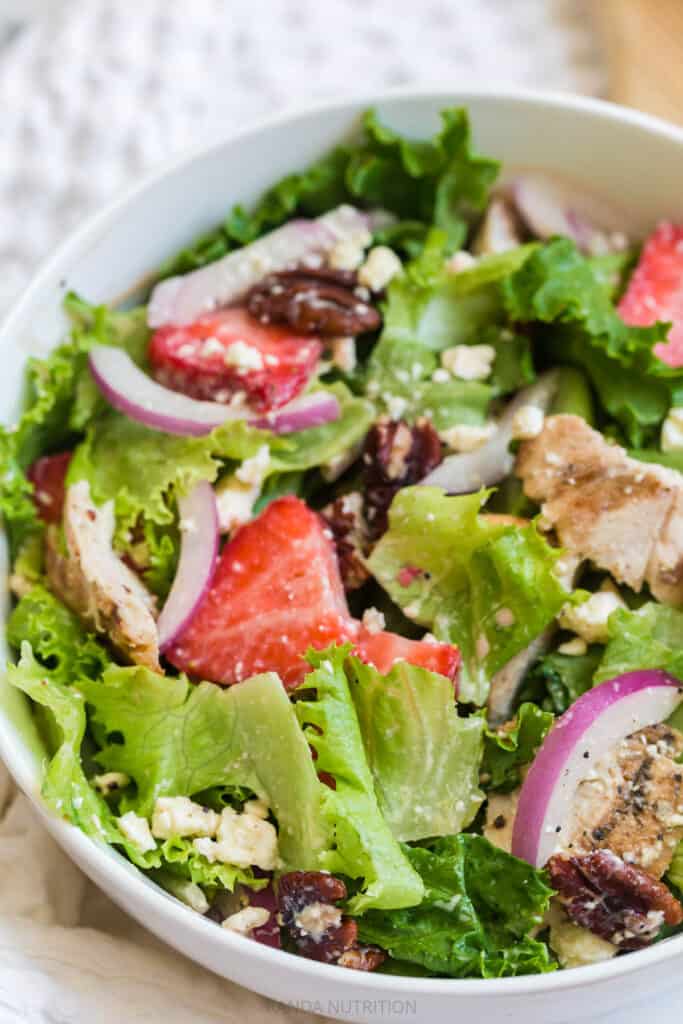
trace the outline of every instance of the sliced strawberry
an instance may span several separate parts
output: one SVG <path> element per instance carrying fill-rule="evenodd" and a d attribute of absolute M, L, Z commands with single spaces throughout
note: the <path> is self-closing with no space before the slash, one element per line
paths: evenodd
<path fill-rule="evenodd" d="M 166 386 L 198 399 L 227 402 L 237 393 L 243 393 L 251 406 L 258 411 L 264 412 L 284 405 L 302 391 L 314 372 L 322 350 L 321 342 L 315 337 L 297 335 L 285 328 L 260 323 L 241 308 L 229 308 L 213 314 L 204 316 L 188 326 L 165 326 L 154 332 L 150 343 L 149 356 L 156 379 Z"/>
<path fill-rule="evenodd" d="M 460 664 L 460 653 L 457 647 L 444 643 L 411 640 L 390 632 L 371 633 L 363 630 L 355 647 L 355 652 L 361 660 L 373 665 L 378 671 L 384 674 L 390 671 L 395 662 L 402 660 L 448 677 L 455 680 Z"/>
<path fill-rule="evenodd" d="M 674 367 L 683 366 L 683 225 L 662 222 L 643 247 L 639 262 L 631 278 L 626 292 L 619 303 L 618 309 L 622 318 L 627 324 L 635 326 L 650 326 L 659 320 L 673 323 L 666 343 L 657 344 L 654 351 L 663 361 Z"/>
<path fill-rule="evenodd" d="M 27 478 L 34 486 L 33 499 L 40 517 L 47 523 L 61 523 L 65 489 L 65 478 L 73 452 L 68 451 L 53 455 L 40 457 L 30 466 L 27 472 Z"/>
<path fill-rule="evenodd" d="M 270 503 L 258 518 L 242 527 L 223 549 L 211 588 L 188 628 L 166 656 L 171 663 L 195 676 L 226 684 L 236 683 L 262 671 L 276 671 L 288 687 L 298 685 L 308 668 L 303 658 L 309 646 L 318 649 L 355 638 L 359 627 L 349 616 L 333 545 L 320 518 L 299 499 L 288 495 Z"/>

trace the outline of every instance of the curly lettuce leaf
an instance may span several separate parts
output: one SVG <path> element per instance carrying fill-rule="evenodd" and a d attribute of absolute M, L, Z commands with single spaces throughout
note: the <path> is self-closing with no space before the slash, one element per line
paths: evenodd
<path fill-rule="evenodd" d="M 484 704 L 492 676 L 517 653 L 526 647 L 554 618 L 568 598 L 552 570 L 558 556 L 532 524 L 523 527 L 492 522 L 478 514 L 487 492 L 448 498 L 441 489 L 421 486 L 403 489 L 395 498 L 389 513 L 389 528 L 368 559 L 370 571 L 409 618 L 433 631 L 438 638 L 459 645 L 463 658 L 459 692 L 461 700 Z M 402 569 L 419 570 L 408 583 Z M 504 609 L 504 622 L 512 616 L 511 625 L 502 625 L 497 615 Z"/>
<path fill-rule="evenodd" d="M 390 284 L 385 305 L 383 330 L 366 366 L 365 385 L 368 393 L 388 410 L 399 397 L 405 405 L 404 418 L 411 420 L 426 414 L 440 431 L 460 423 L 475 425 L 484 423 L 492 397 L 520 388 L 534 379 L 529 339 L 504 327 L 502 306 L 496 283 L 504 275 L 513 272 L 529 255 L 529 247 L 521 247 L 508 253 L 483 258 L 474 268 L 454 275 L 445 265 L 447 238 L 443 232 L 432 231 L 420 256 L 409 264 Z M 467 343 L 491 344 L 496 351 L 492 374 L 487 381 L 466 381 L 455 378 L 433 381 L 433 374 L 440 367 L 439 353 L 450 346 Z"/>
<path fill-rule="evenodd" d="M 7 625 L 7 639 L 10 645 L 20 650 L 23 642 L 30 643 L 34 657 L 50 672 L 50 678 L 65 685 L 85 677 L 96 679 L 112 660 L 105 649 L 95 636 L 84 628 L 78 618 L 50 592 L 43 586 L 37 585 L 21 598 L 11 613 Z"/>
<path fill-rule="evenodd" d="M 318 772 L 325 772 L 335 780 L 335 789 L 321 785 L 323 816 L 334 838 L 334 845 L 321 856 L 319 865 L 332 873 L 362 880 L 362 888 L 349 901 L 349 911 L 363 914 L 369 907 L 388 908 L 413 906 L 422 899 L 422 882 L 401 850 L 381 812 L 375 792 L 373 775 L 366 757 L 359 723 L 345 670 L 348 646 L 319 651 L 309 651 L 307 657 L 314 670 L 306 676 L 301 688 L 311 692 L 310 698 L 297 701 L 295 709 L 305 737 L 317 754 L 316 765 Z"/>
<path fill-rule="evenodd" d="M 652 352 L 655 344 L 666 339 L 668 325 L 659 323 L 651 327 L 628 327 L 616 312 L 599 270 L 579 252 L 569 239 L 557 238 L 536 249 L 525 263 L 501 285 L 506 311 L 514 322 L 552 325 L 552 332 L 545 330 L 538 339 L 550 358 L 574 365 L 586 372 L 607 414 L 620 425 L 629 444 L 641 448 L 664 418 L 672 402 L 672 391 L 683 383 L 683 371 L 666 365 Z"/>
<path fill-rule="evenodd" d="M 165 867 L 177 877 L 205 886 L 233 889 L 238 883 L 259 889 L 266 883 L 261 879 L 255 879 L 252 870 L 221 863 L 210 864 L 194 847 L 190 839 L 170 839 L 143 853 L 120 829 L 115 811 L 92 786 L 86 776 L 83 765 L 82 747 L 87 725 L 86 696 L 79 684 L 65 685 L 58 677 L 64 673 L 47 671 L 34 657 L 28 643 L 23 643 L 20 662 L 7 668 L 7 681 L 28 695 L 51 720 L 51 731 L 56 740 L 53 756 L 46 767 L 42 789 L 42 795 L 49 807 L 93 838 L 121 848 L 134 864 L 146 871 Z M 95 688 L 102 684 L 93 682 Z"/>
<path fill-rule="evenodd" d="M 486 789 L 504 792 L 509 792 L 519 786 L 521 780 L 520 769 L 531 763 L 554 721 L 554 715 L 529 702 L 522 705 L 518 711 L 512 727 L 505 727 L 497 730 L 487 729 L 485 733 L 484 752 L 482 763 L 482 776 L 485 780 Z"/>
<path fill-rule="evenodd" d="M 406 139 L 380 122 L 373 109 L 365 113 L 359 140 L 337 148 L 302 172 L 290 174 L 268 190 L 250 212 L 237 205 L 220 226 L 196 240 L 161 267 L 160 276 L 183 274 L 221 258 L 237 246 L 244 245 L 296 215 L 317 216 L 342 203 L 382 208 L 400 217 L 400 222 L 382 230 L 382 241 L 389 241 L 410 252 L 418 251 L 430 226 L 435 224 L 444 230 L 453 249 L 463 244 L 472 217 L 485 206 L 499 167 L 497 162 L 479 155 L 472 146 L 468 116 L 464 108 L 448 108 L 442 112 L 442 129 L 429 141 Z"/>
<path fill-rule="evenodd" d="M 99 682 L 81 682 L 80 687 L 92 710 L 92 721 L 110 737 L 95 759 L 107 771 L 122 771 L 137 782 L 135 796 L 123 795 L 122 807 L 148 817 L 159 796 L 191 796 L 217 785 L 243 786 L 266 798 L 278 822 L 280 851 L 285 864 L 302 869 L 317 867 L 317 856 L 328 840 L 320 818 L 321 785 L 317 778 L 311 755 L 283 686 L 273 673 L 255 677 L 236 687 L 221 688 L 207 682 L 192 686 L 184 677 L 164 677 L 140 667 L 108 669 Z"/>
<path fill-rule="evenodd" d="M 546 972 L 556 969 L 546 944 L 530 937 L 530 932 L 541 924 L 552 894 L 542 873 L 493 846 L 481 836 L 464 834 L 439 840 L 428 848 L 404 848 L 406 855 L 423 879 L 426 893 L 421 904 L 414 908 L 385 912 L 373 909 L 358 921 L 361 941 L 379 944 L 395 959 L 418 965 L 437 974 L 460 978 L 473 977 L 488 978 Z"/>
<path fill-rule="evenodd" d="M 667 880 L 676 887 L 679 892 L 683 894 L 683 841 L 680 841 L 676 848 L 672 861 L 667 872 Z"/>
<path fill-rule="evenodd" d="M 618 609 L 610 616 L 608 624 L 609 640 L 594 678 L 596 684 L 624 673 L 641 669 L 660 669 L 683 681 L 683 610 L 649 602 L 636 610 Z"/>
<path fill-rule="evenodd" d="M 27 469 L 38 456 L 70 448 L 94 414 L 105 406 L 87 368 L 87 354 L 92 344 L 96 342 L 124 347 L 139 362 L 146 347 L 149 334 L 143 308 L 122 312 L 113 311 L 104 306 L 94 307 L 70 293 L 65 300 L 65 309 L 73 324 L 70 338 L 50 353 L 45 359 L 31 358 L 27 366 L 27 396 L 26 409 L 15 428 L 0 428 L 0 510 L 10 541 L 13 558 L 24 544 L 41 535 L 43 528 L 31 499 L 32 488 L 25 475 Z"/>
<path fill-rule="evenodd" d="M 386 676 L 355 658 L 350 658 L 348 664 L 349 681 L 367 759 L 374 778 L 375 789 L 382 814 L 398 840 L 409 841 L 458 833 L 474 819 L 483 799 L 478 783 L 484 723 L 480 717 L 459 718 L 451 680 L 405 662 L 398 662 Z"/>

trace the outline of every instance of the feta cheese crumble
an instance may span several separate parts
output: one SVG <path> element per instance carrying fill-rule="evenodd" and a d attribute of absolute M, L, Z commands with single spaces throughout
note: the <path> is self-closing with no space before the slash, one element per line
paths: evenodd
<path fill-rule="evenodd" d="M 355 369 L 357 362 L 355 337 L 340 337 L 331 339 L 330 344 L 333 365 L 343 372 L 350 373 Z"/>
<path fill-rule="evenodd" d="M 270 917 L 270 912 L 265 908 L 248 906 L 224 919 L 221 926 L 226 929 L 242 935 L 248 936 L 253 930 L 266 924 Z"/>
<path fill-rule="evenodd" d="M 441 360 L 442 366 L 457 378 L 465 380 L 484 380 L 490 376 L 496 353 L 494 347 L 486 344 L 472 345 L 466 345 L 460 344 L 447 349 L 441 354 Z"/>
<path fill-rule="evenodd" d="M 671 407 L 662 427 L 661 436 L 661 447 L 663 452 L 669 452 L 683 450 L 683 407 Z"/>
<path fill-rule="evenodd" d="M 367 287 L 374 292 L 378 292 L 384 289 L 390 282 L 402 269 L 402 264 L 398 256 L 388 246 L 375 246 L 370 251 L 365 261 L 358 271 L 358 280 L 361 285 Z"/>
<path fill-rule="evenodd" d="M 511 423 L 512 435 L 513 440 L 525 441 L 533 439 L 542 433 L 544 422 L 544 414 L 542 410 L 536 406 L 532 405 L 525 405 L 520 407 L 514 415 Z"/>
<path fill-rule="evenodd" d="M 372 634 L 377 634 L 381 632 L 385 629 L 386 623 L 384 614 L 375 607 L 369 607 L 364 612 L 362 618 L 363 625 L 368 632 Z"/>
<path fill-rule="evenodd" d="M 219 815 L 212 810 L 203 807 L 189 798 L 181 797 L 162 797 L 157 799 L 152 816 L 152 834 L 158 839 L 169 839 L 174 837 L 207 836 L 215 835 L 219 821 Z"/>
<path fill-rule="evenodd" d="M 234 367 L 241 371 L 258 370 L 263 370 L 263 360 L 260 351 L 241 340 L 237 340 L 229 345 L 225 351 L 224 361 L 226 365 Z"/>
<path fill-rule="evenodd" d="M 193 841 L 194 848 L 210 862 L 216 861 L 240 867 L 256 866 L 264 870 L 273 870 L 278 862 L 277 835 L 275 826 L 263 818 L 263 806 L 259 806 L 257 814 L 250 811 L 246 808 L 239 814 L 231 807 L 224 808 L 219 818 L 215 841 L 208 837 L 199 837 Z"/>
<path fill-rule="evenodd" d="M 476 426 L 459 424 L 441 432 L 439 436 L 452 451 L 461 453 L 474 451 L 488 442 L 495 435 L 497 428 L 495 424 L 490 423 Z"/>
<path fill-rule="evenodd" d="M 150 851 L 156 849 L 156 843 L 150 830 L 149 822 L 144 818 L 137 815 L 134 812 L 130 811 L 117 819 L 120 830 L 127 839 L 136 846 L 141 853 L 145 853 Z"/>
<path fill-rule="evenodd" d="M 561 626 L 575 633 L 588 644 L 595 643 L 605 643 L 609 640 L 608 629 L 608 620 L 610 615 L 619 608 L 626 607 L 619 594 L 611 588 L 601 590 L 591 596 L 581 605 L 565 605 L 558 615 L 558 621 Z"/>

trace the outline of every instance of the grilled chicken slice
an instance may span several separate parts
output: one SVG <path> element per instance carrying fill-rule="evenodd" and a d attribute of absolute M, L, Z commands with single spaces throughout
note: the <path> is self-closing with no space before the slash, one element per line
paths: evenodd
<path fill-rule="evenodd" d="M 53 527 L 48 530 L 46 554 L 47 575 L 52 588 L 61 599 L 92 628 L 106 636 L 124 658 L 159 672 L 158 636 L 154 615 L 154 598 L 131 569 L 115 554 L 112 544 L 115 523 L 113 502 L 97 507 L 92 502 L 88 481 L 79 481 L 67 489 L 63 517 L 67 554 L 61 553 L 58 531 Z"/>
<path fill-rule="evenodd" d="M 664 723 L 645 728 L 629 736 L 614 750 L 606 754 L 578 787 L 573 820 L 561 845 L 568 854 L 579 855 L 598 849 L 608 849 L 626 863 L 635 865 L 660 879 L 669 867 L 676 847 L 683 836 L 683 766 L 676 761 L 683 751 L 683 734 Z"/>
<path fill-rule="evenodd" d="M 547 418 L 541 435 L 519 447 L 515 473 L 521 478 L 527 496 L 542 504 L 543 517 L 555 528 L 561 544 L 577 555 L 591 560 L 637 592 L 647 582 L 654 596 L 666 604 L 683 605 L 683 475 L 670 469 L 633 460 L 620 446 L 610 444 L 580 417 L 564 414 Z"/>

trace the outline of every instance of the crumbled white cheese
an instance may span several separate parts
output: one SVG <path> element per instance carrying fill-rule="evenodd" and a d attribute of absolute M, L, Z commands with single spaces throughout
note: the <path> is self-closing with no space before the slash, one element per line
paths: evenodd
<path fill-rule="evenodd" d="M 212 336 L 206 339 L 203 343 L 201 349 L 201 353 L 203 357 L 209 357 L 215 355 L 221 355 L 224 353 L 225 347 L 218 338 Z"/>
<path fill-rule="evenodd" d="M 568 656 L 580 656 L 585 654 L 587 650 L 587 645 L 585 640 L 581 636 L 577 636 L 558 646 L 558 653 Z"/>
<path fill-rule="evenodd" d="M 367 287 L 374 292 L 381 291 L 386 287 L 396 274 L 402 270 L 402 264 L 398 256 L 388 246 L 375 246 L 370 251 L 365 261 L 358 271 L 358 280 L 361 285 Z"/>
<path fill-rule="evenodd" d="M 496 354 L 494 347 L 486 344 L 470 345 L 461 344 L 449 348 L 442 352 L 441 357 L 442 366 L 454 376 L 464 380 L 483 380 L 489 377 L 491 373 Z"/>
<path fill-rule="evenodd" d="M 194 839 L 192 845 L 209 863 L 214 863 L 217 859 L 217 843 L 209 837 L 201 837 Z"/>
<path fill-rule="evenodd" d="M 328 930 L 337 928 L 341 925 L 342 914 L 341 910 L 332 904 L 316 901 L 305 906 L 294 918 L 295 924 L 301 933 L 311 937 L 316 941 L 321 939 Z"/>
<path fill-rule="evenodd" d="M 242 809 L 243 813 L 247 813 L 264 820 L 267 820 L 269 813 L 269 807 L 266 801 L 260 798 L 255 798 L 246 802 L 245 802 Z"/>
<path fill-rule="evenodd" d="M 667 452 L 683 450 L 683 407 L 672 407 L 669 412 L 664 422 L 661 433 L 661 445 L 662 451 Z"/>
<path fill-rule="evenodd" d="M 218 827 L 215 857 L 219 861 L 241 867 L 256 866 L 264 870 L 273 870 L 277 862 L 277 834 L 274 826 L 269 822 L 253 814 L 247 813 L 237 814 L 230 806 L 223 809 Z"/>
<path fill-rule="evenodd" d="M 542 432 L 544 423 L 544 414 L 542 410 L 536 406 L 528 404 L 520 407 L 513 416 L 511 427 L 513 440 L 525 441 L 534 439 Z"/>
<path fill-rule="evenodd" d="M 441 432 L 439 436 L 452 451 L 461 453 L 473 451 L 481 447 L 489 441 L 497 431 L 495 424 L 490 423 L 478 426 L 459 424 Z"/>
<path fill-rule="evenodd" d="M 364 611 L 362 618 L 363 625 L 368 632 L 372 634 L 377 634 L 383 631 L 386 625 L 385 617 L 383 613 L 373 606 L 371 606 Z"/>
<path fill-rule="evenodd" d="M 343 372 L 350 373 L 355 369 L 357 363 L 356 350 L 356 343 L 354 337 L 339 337 L 331 340 L 330 345 L 332 356 L 332 364 Z"/>
<path fill-rule="evenodd" d="M 236 479 L 243 483 L 260 487 L 267 473 L 270 463 L 270 450 L 268 445 L 263 444 L 252 457 L 245 459 L 235 473 Z"/>
<path fill-rule="evenodd" d="M 400 396 L 386 394 L 382 396 L 386 403 L 388 414 L 392 420 L 396 420 L 400 419 L 406 410 L 408 405 L 408 403 L 406 399 Z"/>
<path fill-rule="evenodd" d="M 364 237 L 354 234 L 353 236 L 339 239 L 333 247 L 328 256 L 328 263 L 331 268 L 338 270 L 356 270 L 363 261 L 365 244 L 369 242 L 369 236 L 366 242 Z"/>
<path fill-rule="evenodd" d="M 449 372 L 443 367 L 438 367 L 432 374 L 432 381 L 436 383 L 446 383 L 451 380 L 451 376 Z"/>
<path fill-rule="evenodd" d="M 558 617 L 559 624 L 564 628 L 573 631 L 588 644 L 595 643 L 605 643 L 609 640 L 608 631 L 608 618 L 616 609 L 626 607 L 618 593 L 611 589 L 599 591 L 591 596 L 582 604 L 574 606 L 569 604 L 564 606 Z"/>
<path fill-rule="evenodd" d="M 122 772 L 108 772 L 103 774 L 94 776 L 93 781 L 95 788 L 99 790 L 103 795 L 107 795 L 113 792 L 124 788 L 129 784 L 130 780 L 129 776 Z"/>
<path fill-rule="evenodd" d="M 149 823 L 146 819 L 137 815 L 134 812 L 130 811 L 117 819 L 120 830 L 128 840 L 136 846 L 140 852 L 145 853 L 150 851 L 156 848 L 156 843 L 150 830 Z"/>
<path fill-rule="evenodd" d="M 152 817 L 152 834 L 158 839 L 169 839 L 174 837 L 215 836 L 219 821 L 219 815 L 212 810 L 203 807 L 186 796 L 178 797 L 161 797 L 156 800 Z"/>
<path fill-rule="evenodd" d="M 255 929 L 261 927 L 267 923 L 270 917 L 270 912 L 265 908 L 248 906 L 224 919 L 222 923 L 222 927 L 228 930 L 247 936 Z"/>
<path fill-rule="evenodd" d="M 470 268 L 477 264 L 477 259 L 470 253 L 466 250 L 458 250 L 446 263 L 446 269 L 452 273 L 457 273 Z"/>
<path fill-rule="evenodd" d="M 550 926 L 549 943 L 563 968 L 568 969 L 603 962 L 614 957 L 617 952 L 616 946 L 570 921 L 562 908 L 553 900 L 548 917 Z"/>
<path fill-rule="evenodd" d="M 261 486 L 253 486 L 242 483 L 236 479 L 234 474 L 219 482 L 215 489 L 215 493 L 220 531 L 226 533 L 231 532 L 251 519 L 253 506 L 260 493 Z"/>
<path fill-rule="evenodd" d="M 234 367 L 241 371 L 258 370 L 263 370 L 263 359 L 260 351 L 242 340 L 236 340 L 229 345 L 225 350 L 224 361 L 226 365 Z"/>

